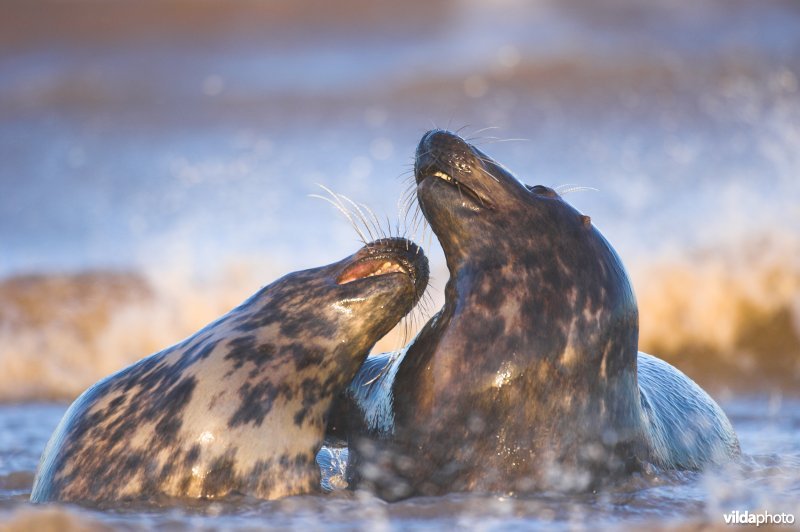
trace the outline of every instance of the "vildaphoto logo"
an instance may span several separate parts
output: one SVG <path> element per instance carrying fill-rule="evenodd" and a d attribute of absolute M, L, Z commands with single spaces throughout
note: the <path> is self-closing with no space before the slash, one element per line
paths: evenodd
<path fill-rule="evenodd" d="M 752 525 L 759 526 L 763 524 L 778 525 L 782 524 L 791 525 L 795 523 L 795 516 L 790 513 L 771 513 L 766 511 L 762 512 L 751 512 L 746 510 L 744 511 L 733 511 L 722 515 L 725 523 L 725 524 Z"/>

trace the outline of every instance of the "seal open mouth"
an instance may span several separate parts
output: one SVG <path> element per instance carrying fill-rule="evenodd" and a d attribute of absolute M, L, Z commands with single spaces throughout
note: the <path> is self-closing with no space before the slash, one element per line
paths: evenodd
<path fill-rule="evenodd" d="M 398 262 L 391 258 L 385 257 L 378 257 L 359 261 L 348 267 L 338 279 L 337 283 L 341 285 L 346 284 L 361 279 L 393 273 L 401 273 L 409 275 L 409 272 Z"/>
<path fill-rule="evenodd" d="M 487 201 L 474 190 L 461 181 L 459 181 L 450 175 L 440 170 L 437 170 L 427 175 L 423 175 L 418 181 L 418 184 L 427 179 L 440 179 L 457 190 L 462 197 L 467 197 L 475 204 L 481 207 L 488 207 L 490 206 Z"/>
<path fill-rule="evenodd" d="M 428 263 L 424 253 L 419 246 L 404 238 L 393 237 L 380 239 L 368 244 L 358 252 L 354 261 L 346 266 L 336 279 L 336 283 L 341 285 L 369 278 L 394 274 L 402 274 L 410 283 L 414 291 L 416 299 L 420 298 L 426 287 L 428 279 Z"/>

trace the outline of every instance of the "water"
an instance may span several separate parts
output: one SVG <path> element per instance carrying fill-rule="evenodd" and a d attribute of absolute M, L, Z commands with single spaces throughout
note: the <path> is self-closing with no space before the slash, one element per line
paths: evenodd
<path fill-rule="evenodd" d="M 0 407 L 0 520 L 11 526 L 37 528 L 69 521 L 94 528 L 103 525 L 126 529 L 165 527 L 177 529 L 192 528 L 326 527 L 339 528 L 436 528 L 458 526 L 482 529 L 528 528 L 538 526 L 561 529 L 634 527 L 657 524 L 723 525 L 723 513 L 739 510 L 800 513 L 800 402 L 796 399 L 780 399 L 776 396 L 739 399 L 724 404 L 739 436 L 745 455 L 740 466 L 704 474 L 685 473 L 653 478 L 636 478 L 602 494 L 571 495 L 545 494 L 523 496 L 452 494 L 444 497 L 418 498 L 390 505 L 363 493 L 338 492 L 327 496 L 302 496 L 267 502 L 250 499 L 191 503 L 163 500 L 159 504 L 99 510 L 68 505 L 33 507 L 26 505 L 40 451 L 67 405 L 38 403 Z"/>
<path fill-rule="evenodd" d="M 367 2 L 149 3 L 43 2 L 7 2 L 0 17 L 0 371 L 1 464 L 3 518 L 103 523 L 118 527 L 258 526 L 266 518 L 279 525 L 397 523 L 410 525 L 467 524 L 477 526 L 659 523 L 718 523 L 722 509 L 797 507 L 800 358 L 800 8 L 793 2 L 700 1 L 692 2 L 614 0 L 599 7 L 590 1 L 447 1 L 399 4 Z M 35 404 L 41 400 L 69 401 L 99 378 L 187 336 L 285 272 L 332 262 L 358 249 L 356 234 L 330 206 L 311 197 L 322 183 L 363 203 L 394 225 L 418 138 L 432 126 L 456 128 L 529 183 L 597 188 L 565 197 L 587 215 L 617 249 L 632 277 L 641 312 L 641 348 L 670 360 L 724 402 L 754 463 L 732 477 L 690 476 L 628 486 L 610 498 L 566 499 L 553 496 L 515 499 L 461 495 L 389 505 L 355 495 L 158 510 L 132 509 L 115 512 L 33 509 L 23 503 L 41 448 L 64 407 Z M 438 244 L 418 230 L 433 264 L 432 298 L 440 304 L 447 275 Z M 396 330 L 377 347 L 390 350 L 404 342 Z"/>

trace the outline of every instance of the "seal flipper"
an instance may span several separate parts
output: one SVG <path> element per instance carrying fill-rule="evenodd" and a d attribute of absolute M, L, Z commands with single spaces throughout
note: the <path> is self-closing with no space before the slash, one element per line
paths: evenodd
<path fill-rule="evenodd" d="M 331 491 L 345 487 L 348 476 L 347 470 L 350 457 L 348 447 L 350 438 L 372 429 L 372 422 L 376 421 L 375 412 L 381 410 L 375 406 L 390 392 L 383 387 L 388 375 L 393 372 L 391 366 L 399 363 L 401 352 L 391 352 L 368 356 L 349 385 L 337 398 L 332 407 L 323 446 L 315 458 L 320 467 L 322 480 L 321 484 L 324 491 Z M 378 431 L 386 433 L 391 431 L 391 420 L 386 420 Z"/>
<path fill-rule="evenodd" d="M 391 365 L 399 363 L 401 352 L 390 352 L 368 356 L 347 388 L 339 395 L 332 408 L 327 428 L 325 445 L 331 447 L 343 447 L 347 445 L 348 435 L 355 434 L 360 434 L 362 429 L 369 431 L 386 432 L 391 432 L 391 420 L 379 415 L 376 411 L 375 404 L 384 395 L 381 391 L 389 373 Z"/>
<path fill-rule="evenodd" d="M 709 464 L 723 463 L 740 454 L 739 443 L 732 426 L 726 415 L 713 399 L 692 380 L 667 362 L 639 351 L 638 356 L 638 377 L 642 406 L 650 431 L 652 460 L 660 467 L 698 470 Z"/>

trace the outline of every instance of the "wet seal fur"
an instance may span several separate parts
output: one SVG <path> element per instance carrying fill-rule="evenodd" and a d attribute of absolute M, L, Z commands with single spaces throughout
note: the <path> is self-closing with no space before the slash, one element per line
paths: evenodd
<path fill-rule="evenodd" d="M 349 258 L 327 266 L 289 274 L 262 289 L 231 312 L 180 343 L 144 359 L 92 386 L 70 406 L 44 451 L 31 496 L 32 502 L 59 501 L 103 502 L 164 496 L 216 498 L 234 493 L 269 499 L 320 490 L 320 471 L 314 459 L 322 443 L 332 399 L 345 388 L 374 344 L 411 310 L 425 289 L 428 277 L 427 259 L 414 243 L 394 237 L 370 243 Z"/>
<path fill-rule="evenodd" d="M 415 495 L 435 495 L 453 491 L 524 492 L 543 490 L 578 491 L 592 489 L 635 471 L 657 468 L 694 470 L 730 460 L 740 454 L 737 438 L 724 412 L 700 387 L 671 365 L 638 351 L 638 309 L 630 281 L 617 254 L 591 222 L 548 187 L 524 185 L 507 170 L 453 133 L 434 129 L 423 136 L 416 153 L 415 172 L 419 205 L 443 247 L 450 275 L 445 292 L 445 304 L 400 356 L 370 356 L 336 409 L 331 431 L 349 440 L 348 474 L 351 487 L 369 489 L 389 500 Z"/>

